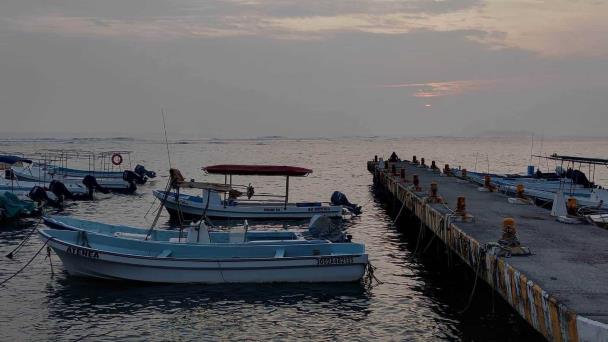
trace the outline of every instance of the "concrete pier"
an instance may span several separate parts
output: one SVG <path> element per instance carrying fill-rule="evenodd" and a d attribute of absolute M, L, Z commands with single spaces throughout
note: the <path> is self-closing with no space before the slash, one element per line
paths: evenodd
<path fill-rule="evenodd" d="M 566 224 L 558 222 L 550 215 L 550 211 L 533 205 L 508 204 L 508 196 L 499 193 L 478 191 L 479 185 L 454 177 L 444 175 L 439 171 L 407 162 L 387 163 L 370 161 L 367 165 L 374 178 L 375 184 L 390 193 L 402 208 L 415 216 L 469 266 L 472 270 L 501 296 L 528 322 L 548 340 L 557 341 L 608 341 L 608 230 L 588 224 Z M 486 245 L 501 239 L 503 218 L 513 218 L 516 224 L 519 241 L 531 250 L 532 255 L 524 256 L 501 257 L 490 253 Z M 466 197 L 466 211 L 473 216 L 472 220 L 463 222 L 453 213 L 459 196 Z M 437 183 L 438 193 L 447 204 L 433 203 L 429 196 L 431 182 Z M 414 175 L 418 176 L 421 189 L 417 192 L 412 184 Z"/>

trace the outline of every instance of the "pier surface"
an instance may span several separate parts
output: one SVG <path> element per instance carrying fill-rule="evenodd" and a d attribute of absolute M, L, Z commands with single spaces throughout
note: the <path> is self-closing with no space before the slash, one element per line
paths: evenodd
<path fill-rule="evenodd" d="M 387 191 L 406 209 L 415 215 L 497 292 L 526 320 L 549 340 L 564 341 L 608 341 L 608 230 L 588 224 L 563 224 L 550 215 L 550 211 L 533 205 L 516 205 L 508 203 L 508 196 L 500 193 L 479 191 L 479 185 L 407 162 L 389 163 L 387 170 L 382 163 L 368 162 L 368 169 L 373 173 L 375 184 Z M 502 235 L 502 220 L 508 217 L 516 221 L 518 239 L 522 245 L 530 248 L 533 254 L 529 256 L 497 257 L 487 252 L 486 244 L 500 239 Z M 467 212 L 475 217 L 471 222 L 461 222 L 453 218 L 451 210 L 455 209 L 458 196 L 465 196 Z M 438 193 L 448 205 L 429 203 L 428 196 L 431 182 L 438 183 Z M 414 191 L 412 184 L 413 175 L 418 175 L 422 191 Z M 405 170 L 405 178 L 401 178 L 401 169 Z"/>

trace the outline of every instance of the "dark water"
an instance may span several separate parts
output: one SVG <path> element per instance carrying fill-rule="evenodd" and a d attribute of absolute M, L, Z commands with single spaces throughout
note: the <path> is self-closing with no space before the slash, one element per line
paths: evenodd
<path fill-rule="evenodd" d="M 203 176 L 199 167 L 209 164 L 230 163 L 275 163 L 300 165 L 315 169 L 310 177 L 291 180 L 292 200 L 327 200 L 333 190 L 343 190 L 353 202 L 364 204 L 364 215 L 345 224 L 354 239 L 365 243 L 372 263 L 377 267 L 376 275 L 383 283 L 369 290 L 361 284 L 299 285 L 155 285 L 125 284 L 78 279 L 67 276 L 56 256 L 51 256 L 55 269 L 52 276 L 48 261 L 41 254 L 24 272 L 0 289 L 0 340 L 116 340 L 220 340 L 266 339 L 359 340 L 448 340 L 509 341 L 536 340 L 538 336 L 484 285 L 479 283 L 471 308 L 463 313 L 473 285 L 472 275 L 464 268 L 447 269 L 444 259 L 431 248 L 424 256 L 415 255 L 416 239 L 403 233 L 408 227 L 395 228 L 388 212 L 371 191 L 371 176 L 366 172 L 365 161 L 375 154 L 387 154 L 394 150 L 408 158 L 413 154 L 443 164 L 473 168 L 476 160 L 478 170 L 519 172 L 529 163 L 530 141 L 515 139 L 466 139 L 427 138 L 419 139 L 263 140 L 235 141 L 184 141 L 170 146 L 172 164 L 189 178 L 223 181 L 223 177 Z M 134 196 L 117 195 L 93 202 L 80 202 L 67 208 L 66 213 L 102 221 L 147 226 L 153 220 L 153 215 L 144 216 L 152 204 L 151 190 L 163 187 L 166 181 L 167 159 L 165 147 L 161 142 L 125 139 L 0 141 L 0 150 L 30 152 L 48 148 L 76 148 L 88 150 L 127 149 L 137 151 L 132 159 L 160 172 L 161 177 L 151 185 L 142 186 Z M 543 141 L 543 153 L 581 154 L 600 157 L 608 150 L 608 139 L 557 139 Z M 14 260 L 0 258 L 0 279 L 4 279 L 22 266 L 42 244 L 35 237 Z M 0 253 L 4 255 L 20 242 L 32 225 L 32 220 L 20 226 L 0 227 Z M 235 178 L 235 182 L 253 183 L 258 191 L 282 192 L 282 179 L 254 178 Z M 606 183 L 606 170 L 598 170 L 596 181 Z M 168 224 L 164 211 L 160 223 Z M 533 152 L 541 152 L 538 142 Z"/>

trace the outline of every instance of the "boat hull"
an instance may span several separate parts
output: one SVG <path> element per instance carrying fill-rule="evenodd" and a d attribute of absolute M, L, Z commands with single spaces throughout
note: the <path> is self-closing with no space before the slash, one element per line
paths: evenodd
<path fill-rule="evenodd" d="M 226 259 L 222 260 L 208 260 L 161 258 L 137 256 L 114 253 L 72 245 L 50 238 L 48 244 L 62 261 L 68 273 L 74 276 L 113 280 L 161 283 L 203 283 L 208 284 L 231 283 L 307 282 L 354 282 L 363 278 L 368 260 L 366 254 L 355 256 L 332 256 L 237 260 Z"/>

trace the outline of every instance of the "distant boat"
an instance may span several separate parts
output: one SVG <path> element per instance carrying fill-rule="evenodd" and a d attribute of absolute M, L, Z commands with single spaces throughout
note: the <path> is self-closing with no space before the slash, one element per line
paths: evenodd
<path fill-rule="evenodd" d="M 197 219 L 203 216 L 213 218 L 270 219 L 308 219 L 316 215 L 320 215 L 335 218 L 341 218 L 347 214 L 356 215 L 360 213 L 361 208 L 349 202 L 342 193 L 335 192 L 331 203 L 315 202 L 289 202 L 289 177 L 304 177 L 313 171 L 305 168 L 290 166 L 255 165 L 216 165 L 203 168 L 207 173 L 224 175 L 226 180 L 224 187 L 213 190 L 203 189 L 202 196 L 183 194 L 178 191 L 172 192 L 157 190 L 153 192 L 154 196 L 160 200 L 172 217 L 180 217 Z M 232 188 L 232 175 L 267 176 L 286 176 L 285 195 L 257 194 L 251 185 L 245 187 L 245 194 Z M 192 182 L 185 182 L 180 174 L 181 179 L 174 183 L 177 188 L 195 188 Z M 283 200 L 261 200 L 251 199 L 255 196 L 275 197 Z M 246 194 L 246 198 L 238 198 Z M 223 200 L 220 194 L 224 195 Z"/>
<path fill-rule="evenodd" d="M 608 166 L 608 160 L 604 159 L 569 156 L 562 156 L 556 154 L 549 156 L 536 156 L 557 161 L 561 163 L 554 174 L 542 174 L 536 175 L 490 174 L 467 171 L 467 178 L 478 184 L 484 184 L 485 176 L 490 176 L 491 183 L 507 193 L 516 193 L 517 185 L 523 185 L 525 195 L 539 200 L 543 202 L 553 202 L 556 192 L 563 192 L 565 196 L 576 199 L 578 207 L 588 207 L 598 209 L 608 209 L 608 191 L 593 183 L 580 169 L 582 165 L 590 165 L 589 169 L 595 170 L 595 165 Z M 462 175 L 462 170 L 453 169 L 453 174 Z M 596 178 L 591 174 L 591 179 Z M 578 169 L 574 168 L 578 165 Z"/>
<path fill-rule="evenodd" d="M 274 234 L 284 236 L 286 232 L 266 232 L 268 239 L 253 235 L 244 229 L 234 232 L 210 233 L 202 220 L 198 227 L 188 227 L 184 237 L 166 239 L 165 232 L 145 238 L 129 236 L 125 230 L 124 236 L 116 236 L 108 230 L 125 228 L 98 225 L 99 233 L 88 230 L 75 230 L 38 229 L 39 234 L 59 257 L 70 275 L 103 279 L 164 283 L 259 283 L 282 282 L 352 282 L 360 280 L 364 275 L 368 262 L 365 245 L 348 242 L 333 243 L 327 240 L 306 240 L 292 237 L 284 240 L 272 238 Z"/>

